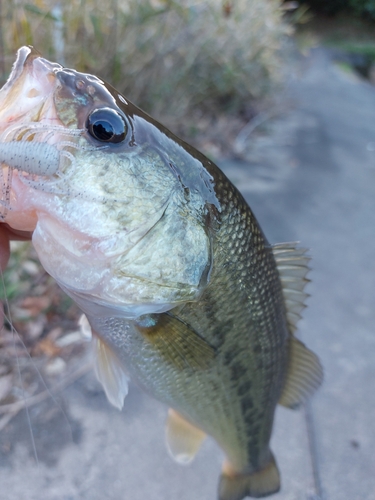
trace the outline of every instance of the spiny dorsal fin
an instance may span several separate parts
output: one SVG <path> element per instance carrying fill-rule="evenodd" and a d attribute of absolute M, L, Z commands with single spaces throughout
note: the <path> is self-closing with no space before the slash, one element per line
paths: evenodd
<path fill-rule="evenodd" d="M 95 353 L 95 373 L 104 390 L 109 401 L 112 405 L 121 410 L 123 406 L 124 400 L 128 392 L 128 383 L 129 379 L 120 361 L 110 348 L 94 333 L 93 338 Z"/>
<path fill-rule="evenodd" d="M 287 316 L 288 324 L 292 333 L 296 330 L 296 324 L 301 317 L 300 313 L 306 307 L 304 302 L 308 295 L 304 290 L 305 284 L 309 281 L 306 277 L 309 270 L 308 264 L 310 259 L 306 254 L 307 249 L 301 248 L 296 248 L 297 243 L 293 242 L 274 245 L 272 249 L 282 285 L 284 299 L 287 311 Z"/>
<path fill-rule="evenodd" d="M 166 427 L 166 437 L 167 449 L 174 460 L 181 464 L 189 464 L 194 458 L 206 436 L 206 434 L 200 429 L 196 427 L 189 422 L 177 412 L 173 409 L 169 409 Z"/>
<path fill-rule="evenodd" d="M 321 385 L 323 378 L 323 369 L 317 356 L 295 337 L 291 336 L 290 341 L 289 361 L 284 388 L 279 403 L 280 404 L 289 408 L 295 408 L 306 401 L 316 390 Z"/>

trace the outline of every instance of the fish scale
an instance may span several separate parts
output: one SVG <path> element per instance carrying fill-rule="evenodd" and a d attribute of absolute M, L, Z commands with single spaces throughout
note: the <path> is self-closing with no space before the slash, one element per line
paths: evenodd
<path fill-rule="evenodd" d="M 276 403 L 293 408 L 305 401 L 322 382 L 322 370 L 318 358 L 295 338 L 294 331 L 304 305 L 308 256 L 294 244 L 269 245 L 251 210 L 240 193 L 212 162 L 119 94 L 113 87 L 94 76 L 80 73 L 45 60 L 32 47 L 22 47 L 9 79 L 0 92 L 0 161 L 3 154 L 3 183 L 2 215 L 5 222 L 15 229 L 34 230 L 33 243 L 43 266 L 83 310 L 92 329 L 96 351 L 96 373 L 111 403 L 121 409 L 127 392 L 128 374 L 153 396 L 169 406 L 166 431 L 167 447 L 173 458 L 182 463 L 192 460 L 206 434 L 212 436 L 226 455 L 219 483 L 218 500 L 241 500 L 247 496 L 262 497 L 277 492 L 280 487 L 279 473 L 269 445 Z M 34 161 L 26 156 L 28 151 L 44 152 L 47 139 L 56 147 L 56 166 L 60 155 L 69 157 L 62 171 L 51 169 L 43 154 L 35 155 Z M 19 141 L 7 142 L 14 131 L 19 131 Z M 36 172 L 39 178 L 31 182 L 27 176 Z"/>
<path fill-rule="evenodd" d="M 215 175 L 222 211 L 220 215 L 219 229 L 213 234 L 213 243 L 214 265 L 209 286 L 201 299 L 204 312 L 200 310 L 200 305 L 187 305 L 180 311 L 179 316 L 205 337 L 209 343 L 216 345 L 216 339 L 219 339 L 220 348 L 223 353 L 223 369 L 236 390 L 239 400 L 240 414 L 235 416 L 237 428 L 242 427 L 244 433 L 239 437 L 242 442 L 248 442 L 247 456 L 255 469 L 260 468 L 258 449 L 262 448 L 269 439 L 269 430 L 262 430 L 261 421 L 264 429 L 270 429 L 270 422 L 282 388 L 288 336 L 282 294 L 275 263 L 269 246 L 248 206 L 239 193 L 218 170 Z M 242 232 L 246 234 L 246 238 L 239 239 L 237 235 Z M 237 425 L 239 420 L 243 421 L 242 426 Z M 255 445 L 258 437 L 261 444 Z M 274 366 L 280 366 L 275 373 Z M 232 298 L 228 302 L 228 292 Z M 222 329 L 224 319 L 226 328 Z M 204 313 L 208 316 L 204 322 Z M 246 385 L 250 389 L 244 392 Z"/>

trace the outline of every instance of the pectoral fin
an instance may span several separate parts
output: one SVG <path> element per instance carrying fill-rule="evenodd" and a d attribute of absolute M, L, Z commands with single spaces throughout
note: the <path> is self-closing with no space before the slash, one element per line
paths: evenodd
<path fill-rule="evenodd" d="M 93 341 L 95 344 L 95 372 L 97 377 L 103 388 L 110 403 L 120 410 L 122 409 L 125 398 L 128 392 L 128 383 L 129 379 L 124 370 L 118 358 L 108 346 L 93 332 Z"/>
<path fill-rule="evenodd" d="M 172 409 L 169 409 L 166 428 L 166 437 L 167 449 L 174 460 L 181 464 L 189 464 L 194 458 L 206 436 L 204 432 L 183 418 L 179 413 Z"/>
<path fill-rule="evenodd" d="M 163 357 L 169 362 L 173 364 L 179 369 L 189 369 L 194 370 L 207 368 L 215 357 L 215 349 L 192 328 L 177 318 L 165 312 L 164 314 L 150 315 L 144 317 L 138 321 L 137 328 Z"/>
<path fill-rule="evenodd" d="M 290 346 L 289 363 L 284 388 L 279 403 L 280 404 L 289 408 L 295 408 L 306 401 L 316 390 L 321 385 L 323 378 L 323 369 L 317 356 L 295 337 L 291 337 L 290 342 Z"/>

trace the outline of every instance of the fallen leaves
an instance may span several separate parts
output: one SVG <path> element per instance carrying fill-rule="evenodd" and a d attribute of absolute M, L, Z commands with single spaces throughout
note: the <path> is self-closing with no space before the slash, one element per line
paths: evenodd
<path fill-rule="evenodd" d="M 0 415 L 0 431 L 5 428 L 10 421 L 20 410 L 43 401 L 73 382 L 89 370 L 91 365 L 84 356 L 87 351 L 88 343 L 78 322 L 81 316 L 80 310 L 61 290 L 54 281 L 39 264 L 31 244 L 22 242 L 12 242 L 12 251 L 9 265 L 3 276 L 2 296 L 4 303 L 4 325 L 0 332 Z"/>
<path fill-rule="evenodd" d="M 25 316 L 30 318 L 35 317 L 48 309 L 51 305 L 52 300 L 50 296 L 42 295 L 44 296 L 30 296 L 25 298 L 21 303 L 21 311 L 23 311 Z"/>

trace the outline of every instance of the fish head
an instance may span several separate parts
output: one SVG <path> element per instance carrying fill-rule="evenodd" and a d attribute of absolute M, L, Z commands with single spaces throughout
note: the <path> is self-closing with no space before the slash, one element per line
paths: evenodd
<path fill-rule="evenodd" d="M 203 161 L 167 130 L 131 103 L 109 85 L 95 76 L 78 72 L 48 61 L 31 47 L 23 47 L 19 52 L 8 81 L 0 92 L 0 159 L 3 163 L 2 203 L 4 211 L 3 220 L 15 229 L 34 230 L 33 242 L 43 266 L 88 315 L 135 318 L 144 314 L 165 312 L 180 304 L 196 300 L 208 282 L 211 265 L 211 230 L 207 221 L 211 213 L 221 210 L 215 192 L 213 179 Z"/>

